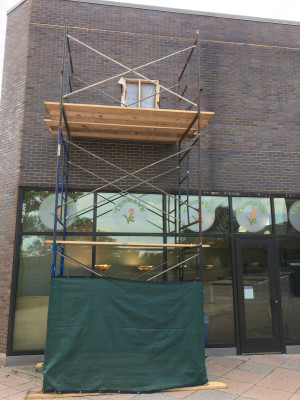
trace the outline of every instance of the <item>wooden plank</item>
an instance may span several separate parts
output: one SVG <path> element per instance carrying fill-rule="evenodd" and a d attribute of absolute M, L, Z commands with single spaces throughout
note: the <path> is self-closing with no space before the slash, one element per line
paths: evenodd
<path fill-rule="evenodd" d="M 176 388 L 172 389 L 164 390 L 164 392 L 183 391 L 190 391 L 207 390 L 224 389 L 228 389 L 228 385 L 226 383 L 222 382 L 214 381 L 210 381 L 212 382 L 207 382 L 206 384 L 197 386 L 190 387 Z"/>
<path fill-rule="evenodd" d="M 151 132 L 160 133 L 168 133 L 172 132 L 172 136 L 177 134 L 179 136 L 185 132 L 185 128 L 181 127 L 174 126 L 174 127 L 159 126 L 135 125 L 112 124 L 105 123 L 85 122 L 76 122 L 71 119 L 68 122 L 69 128 L 78 131 L 76 132 L 85 131 L 93 131 L 112 130 L 128 132 L 137 131 L 142 132 L 153 133 Z M 58 126 L 58 121 L 46 119 L 44 119 L 44 123 L 49 127 L 53 128 Z M 195 132 L 195 128 L 190 131 Z M 63 126 L 65 125 L 63 122 Z"/>
<path fill-rule="evenodd" d="M 169 143 L 176 142 L 191 124 L 192 126 L 186 141 L 193 137 L 197 127 L 197 122 L 194 118 L 198 115 L 196 111 L 131 108 L 111 106 L 65 103 L 64 108 L 69 127 L 71 132 L 71 136 L 82 137 L 119 140 L 132 140 L 155 141 Z M 55 133 L 59 123 L 59 103 L 45 102 L 46 109 L 51 119 L 46 119 L 44 123 L 52 129 L 51 133 Z M 201 129 L 204 129 L 214 113 L 210 112 L 201 112 Z"/>
<path fill-rule="evenodd" d="M 71 131 L 71 136 L 73 137 L 92 138 L 96 139 L 119 140 L 129 140 L 140 141 L 163 142 L 167 144 L 170 143 L 175 143 L 180 139 L 176 136 L 172 137 L 173 136 L 153 136 L 140 134 L 137 132 L 133 132 L 130 134 L 121 134 L 117 132 L 84 132 L 86 133 L 81 132 Z M 58 133 L 58 128 L 50 129 L 50 133 L 57 135 Z M 63 134 L 67 136 L 67 132 L 63 129 Z M 190 141 L 189 135 L 185 141 Z"/>
<path fill-rule="evenodd" d="M 70 111 L 65 112 L 68 121 L 86 123 L 84 122 L 101 123 L 123 125 L 128 125 L 157 126 L 168 127 L 187 128 L 193 119 L 198 114 L 191 115 L 186 118 L 179 118 L 175 115 L 166 117 L 160 115 L 154 116 L 143 113 L 142 109 L 137 109 L 141 114 L 130 115 L 127 108 L 120 107 L 119 109 L 122 110 L 119 114 L 101 113 L 97 113 L 81 112 L 81 113 Z M 201 126 L 203 130 L 212 117 L 211 115 L 201 111 Z M 48 113 L 51 119 L 55 121 L 59 121 L 59 109 Z"/>
<path fill-rule="evenodd" d="M 141 247 L 156 247 L 179 248 L 195 248 L 200 246 L 197 244 L 174 244 L 152 243 L 148 243 L 126 242 L 109 242 L 87 241 L 67 241 L 57 240 L 56 242 L 57 244 L 72 245 L 81 245 L 112 246 L 118 246 Z M 53 244 L 53 240 L 44 240 L 44 244 Z M 210 247 L 210 245 L 208 245 L 202 244 L 202 247 Z"/>
<path fill-rule="evenodd" d="M 152 116 L 148 114 L 141 113 L 141 115 L 132 115 L 128 114 L 128 108 L 119 108 L 125 110 L 116 115 L 107 113 L 92 113 L 84 112 L 80 113 L 67 111 L 65 113 L 68 121 L 80 122 L 84 123 L 86 122 L 101 123 L 121 125 L 131 125 L 154 126 L 152 127 L 158 126 L 186 128 L 194 118 L 176 118 L 176 116 L 171 117 L 157 116 Z M 55 121 L 59 121 L 59 112 L 58 110 L 48 113 L 51 119 Z M 202 125 L 205 126 L 208 122 L 211 117 L 212 116 L 205 114 L 201 115 Z M 139 110 L 144 110 L 142 109 L 136 109 Z"/>
<path fill-rule="evenodd" d="M 94 396 L 116 394 L 116 393 L 105 392 L 83 393 L 64 393 L 60 394 L 56 393 L 31 392 L 30 392 L 26 395 L 25 400 L 45 399 L 50 398 L 64 398 L 73 397 Z M 170 389 L 164 390 L 158 393 L 182 391 L 190 391 L 207 390 L 224 389 L 228 389 L 228 385 L 223 382 L 214 382 L 212 381 L 202 385 L 191 387 L 186 387 Z"/>
<path fill-rule="evenodd" d="M 38 370 L 43 368 L 44 367 L 44 363 L 42 362 L 40 363 L 35 364 L 35 370 Z"/>
<path fill-rule="evenodd" d="M 126 110 L 126 113 L 132 116 L 144 115 L 148 115 L 152 117 L 162 116 L 164 118 L 172 118 L 187 119 L 192 120 L 197 111 L 166 109 L 143 108 L 141 109 L 126 107 L 101 105 L 85 104 L 68 103 L 64 103 L 64 108 L 66 112 L 77 112 L 92 113 L 119 114 L 125 110 Z M 59 111 L 60 105 L 58 102 L 44 102 L 47 112 L 53 110 Z M 201 111 L 204 113 L 213 116 L 215 112 Z"/>

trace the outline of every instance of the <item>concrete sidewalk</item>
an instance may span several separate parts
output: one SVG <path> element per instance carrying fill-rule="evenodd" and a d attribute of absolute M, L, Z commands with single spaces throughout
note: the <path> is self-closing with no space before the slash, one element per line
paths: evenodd
<path fill-rule="evenodd" d="M 197 399 L 206 400 L 248 400 L 252 399 L 261 400 L 300 400 L 300 354 L 295 355 L 266 355 L 222 357 L 208 357 L 206 363 L 209 381 L 222 381 L 228 384 L 228 389 L 216 390 L 180 391 L 138 395 L 134 394 L 122 394 L 78 397 L 69 397 L 68 400 L 76 399 L 81 400 L 87 399 L 92 400 L 100 399 L 121 400 L 129 400 L 135 398 L 135 400 L 169 400 L 184 399 L 193 400 Z M 23 400 L 29 390 L 40 391 L 42 384 L 42 373 L 35 371 L 34 366 L 27 366 L 23 367 L 0 367 L 0 400 Z"/>

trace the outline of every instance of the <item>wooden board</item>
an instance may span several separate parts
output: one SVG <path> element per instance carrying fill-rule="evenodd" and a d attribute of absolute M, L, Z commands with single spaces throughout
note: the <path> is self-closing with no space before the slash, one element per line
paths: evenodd
<path fill-rule="evenodd" d="M 118 246 L 141 247 L 159 247 L 180 248 L 195 248 L 200 246 L 197 244 L 170 244 L 156 243 L 152 243 L 120 242 L 115 242 L 81 241 L 69 241 L 57 240 L 56 242 L 57 244 L 72 245 L 94 245 L 98 246 L 102 245 L 107 246 Z M 53 240 L 44 240 L 44 244 L 53 244 Z M 202 247 L 210 247 L 210 245 L 208 245 L 202 244 Z"/>
<path fill-rule="evenodd" d="M 197 111 L 154 109 L 121 107 L 85 104 L 64 103 L 63 108 L 65 113 L 71 136 L 87 137 L 122 140 L 140 140 L 170 142 L 175 142 L 179 140 L 197 115 Z M 52 134 L 57 134 L 59 123 L 60 104 L 55 102 L 45 102 L 46 111 L 50 118 L 44 120 L 45 124 L 49 127 Z M 210 112 L 201 111 L 201 129 L 204 129 L 214 113 Z M 196 120 L 185 139 L 187 141 L 194 137 L 198 124 Z M 63 133 L 66 133 L 65 127 L 63 123 Z"/>
<path fill-rule="evenodd" d="M 117 393 L 107 393 L 109 392 L 104 393 L 100 392 L 88 393 L 65 393 L 61 394 L 53 393 L 30 392 L 26 395 L 25 400 L 37 399 L 60 398 L 77 397 L 90 396 L 94 396 L 114 394 L 119 394 Z M 163 392 L 186 391 L 210 390 L 221 389 L 228 389 L 228 385 L 223 382 L 218 382 L 209 382 L 203 385 L 191 387 L 178 388 L 170 389 L 162 391 Z"/>

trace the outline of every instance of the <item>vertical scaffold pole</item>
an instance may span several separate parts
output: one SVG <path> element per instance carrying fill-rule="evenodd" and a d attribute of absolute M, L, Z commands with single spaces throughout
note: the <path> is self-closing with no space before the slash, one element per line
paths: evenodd
<path fill-rule="evenodd" d="M 56 242 L 57 230 L 57 215 L 58 211 L 59 191 L 59 186 L 60 164 L 61 154 L 62 132 L 62 128 L 63 106 L 64 86 L 65 64 L 66 43 L 67 37 L 67 28 L 65 27 L 64 33 L 63 52 L 62 67 L 60 72 L 61 74 L 61 81 L 60 104 L 59 127 L 58 133 L 57 156 L 56 180 L 55 197 L 54 225 L 53 234 L 52 260 L 51 265 L 51 277 L 55 276 L 56 268 L 56 258 L 57 246 Z"/>
<path fill-rule="evenodd" d="M 196 32 L 197 68 L 197 94 L 198 98 L 197 100 L 198 122 L 198 126 L 197 130 L 198 138 L 198 180 L 198 193 L 199 209 L 198 213 L 199 235 L 199 262 L 196 263 L 196 279 L 202 279 L 202 222 L 201 191 L 201 174 L 200 176 L 201 170 L 200 166 L 201 156 L 201 123 L 200 100 L 201 89 L 200 74 L 200 48 L 199 35 L 199 31 Z"/>

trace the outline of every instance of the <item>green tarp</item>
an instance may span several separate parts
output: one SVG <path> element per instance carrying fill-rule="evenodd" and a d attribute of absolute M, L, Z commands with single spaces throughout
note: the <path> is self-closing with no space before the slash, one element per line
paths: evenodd
<path fill-rule="evenodd" d="M 55 391 L 64 392 L 93 392 L 97 391 L 112 392 L 152 392 L 170 388 L 200 385 L 207 382 L 204 347 L 203 296 L 203 285 L 201 281 L 189 282 L 143 282 L 96 278 L 52 278 L 50 294 L 44 368 L 43 390 L 47 392 Z"/>

